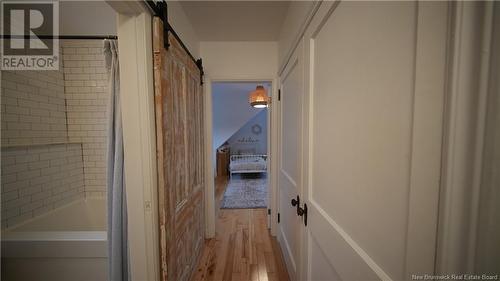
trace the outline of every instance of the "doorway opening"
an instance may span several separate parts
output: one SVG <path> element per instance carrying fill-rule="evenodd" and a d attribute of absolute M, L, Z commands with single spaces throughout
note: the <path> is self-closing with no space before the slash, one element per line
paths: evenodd
<path fill-rule="evenodd" d="M 206 129 L 207 172 L 205 181 L 216 184 L 211 187 L 207 183 L 207 237 L 212 239 L 206 239 L 204 249 L 192 280 L 266 279 L 286 281 L 290 280 L 278 242 L 272 231 L 276 226 L 275 213 L 275 185 L 271 167 L 275 146 L 275 140 L 271 141 L 276 135 L 270 121 L 275 121 L 275 112 L 271 100 L 269 107 L 258 109 L 251 107 L 249 96 L 259 86 L 263 86 L 269 98 L 278 93 L 272 91 L 277 80 L 221 80 L 213 81 L 207 77 L 205 92 Z"/>
<path fill-rule="evenodd" d="M 268 209 L 270 198 L 268 179 L 269 165 L 268 142 L 268 108 L 253 108 L 249 102 L 249 94 L 259 86 L 263 86 L 268 94 L 271 90 L 271 82 L 266 81 L 248 82 L 228 82 L 223 81 L 212 83 L 212 141 L 214 176 L 215 185 L 216 213 L 221 209 Z"/>

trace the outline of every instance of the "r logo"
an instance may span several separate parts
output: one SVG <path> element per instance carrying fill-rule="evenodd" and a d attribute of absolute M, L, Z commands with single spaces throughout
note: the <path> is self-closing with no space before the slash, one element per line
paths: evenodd
<path fill-rule="evenodd" d="M 15 3 L 7 3 L 3 5 L 3 15 L 4 21 L 3 30 L 3 34 L 12 36 L 10 40 L 5 40 L 4 51 L 4 55 L 52 55 L 53 49 L 52 39 L 39 39 L 38 36 L 45 35 L 53 35 L 53 3 L 34 4 Z M 18 37 L 30 36 L 23 38 Z"/>
<path fill-rule="evenodd" d="M 54 69 L 54 63 L 57 58 L 58 51 L 59 46 L 57 38 L 59 25 L 58 20 L 58 3 L 47 1 L 2 1 L 2 34 L 4 35 L 2 41 L 2 69 L 35 70 L 40 70 L 49 68 Z"/>

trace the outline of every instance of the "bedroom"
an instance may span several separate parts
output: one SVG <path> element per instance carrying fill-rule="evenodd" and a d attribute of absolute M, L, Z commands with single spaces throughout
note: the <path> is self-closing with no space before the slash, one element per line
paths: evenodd
<path fill-rule="evenodd" d="M 231 82 L 221 81 L 212 83 L 212 123 L 215 176 L 215 187 L 216 208 L 227 209 L 266 209 L 269 195 L 267 182 L 268 174 L 268 132 L 267 104 L 256 105 L 252 106 L 250 96 L 256 92 L 257 87 L 263 90 L 258 93 L 267 96 L 272 84 L 268 82 Z"/>

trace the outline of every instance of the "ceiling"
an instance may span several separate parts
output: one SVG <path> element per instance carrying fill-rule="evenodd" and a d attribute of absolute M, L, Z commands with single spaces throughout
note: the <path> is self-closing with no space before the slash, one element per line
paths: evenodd
<path fill-rule="evenodd" d="M 116 13 L 105 1 L 60 1 L 59 6 L 60 20 L 59 31 L 61 35 L 116 35 L 117 19 Z"/>
<path fill-rule="evenodd" d="M 277 41 L 289 5 L 289 1 L 180 1 L 184 11 L 201 41 Z"/>

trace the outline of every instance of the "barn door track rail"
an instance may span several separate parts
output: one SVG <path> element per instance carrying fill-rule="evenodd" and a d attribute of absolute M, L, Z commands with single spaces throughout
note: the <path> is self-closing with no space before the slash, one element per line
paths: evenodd
<path fill-rule="evenodd" d="M 203 77 L 204 73 L 203 66 L 201 58 L 195 59 L 192 54 L 178 35 L 168 21 L 168 11 L 167 4 L 165 0 L 156 1 L 152 0 L 145 0 L 145 2 L 155 16 L 160 18 L 162 20 L 164 29 L 164 48 L 168 50 L 169 46 L 168 37 L 170 32 L 177 40 L 198 68 L 200 72 L 200 84 L 203 85 Z"/>

